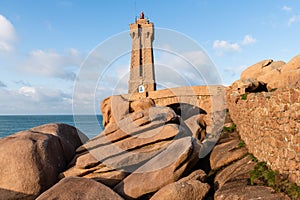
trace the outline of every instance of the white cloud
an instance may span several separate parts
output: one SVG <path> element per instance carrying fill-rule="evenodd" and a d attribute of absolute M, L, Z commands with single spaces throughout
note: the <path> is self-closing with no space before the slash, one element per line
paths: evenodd
<path fill-rule="evenodd" d="M 295 23 L 299 21 L 300 21 L 300 15 L 295 15 L 291 17 L 288 22 L 288 26 L 290 26 Z"/>
<path fill-rule="evenodd" d="M 14 27 L 10 21 L 4 16 L 0 14 L 0 52 L 9 52 L 13 50 L 13 43 L 15 42 L 16 38 L 16 33 Z"/>
<path fill-rule="evenodd" d="M 33 87 L 25 86 L 17 89 L 0 88 L 0 103 L 1 109 L 0 114 L 45 114 L 54 113 L 58 114 L 65 113 L 72 113 L 72 99 L 71 95 L 61 91 L 61 90 L 49 88 L 41 87 Z"/>
<path fill-rule="evenodd" d="M 79 67 L 83 59 L 80 53 L 75 49 L 70 48 L 64 54 L 60 54 L 52 50 L 35 50 L 29 53 L 29 57 L 24 62 L 24 63 L 17 67 L 21 72 L 26 72 L 32 75 L 40 75 L 42 76 L 58 78 L 66 80 L 74 80 L 76 76 L 76 71 Z"/>
<path fill-rule="evenodd" d="M 291 11 L 293 9 L 290 7 L 285 5 L 285 6 L 282 7 L 282 11 L 283 10 L 287 12 Z"/>
<path fill-rule="evenodd" d="M 225 52 L 237 52 L 242 50 L 241 46 L 244 45 L 244 46 L 247 45 L 251 44 L 256 43 L 256 39 L 250 35 L 248 34 L 246 35 L 245 35 L 242 41 L 236 42 L 231 42 L 224 40 L 215 40 L 213 44 L 213 48 L 216 49 L 218 54 L 221 55 Z"/>
<path fill-rule="evenodd" d="M 213 48 L 216 49 L 228 51 L 240 51 L 241 49 L 239 44 L 237 43 L 230 43 L 229 41 L 221 40 L 215 40 L 213 44 Z"/>
<path fill-rule="evenodd" d="M 256 42 L 256 39 L 254 38 L 250 35 L 245 35 L 245 36 L 241 44 L 245 45 L 252 44 Z"/>
<path fill-rule="evenodd" d="M 31 96 L 36 94 L 36 89 L 33 87 L 23 86 L 25 87 L 21 87 L 19 90 L 19 93 L 24 95 L 27 96 Z"/>

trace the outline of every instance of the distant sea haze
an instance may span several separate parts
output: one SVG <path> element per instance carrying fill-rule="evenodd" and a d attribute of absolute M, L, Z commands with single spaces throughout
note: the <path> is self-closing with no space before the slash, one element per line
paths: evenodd
<path fill-rule="evenodd" d="M 77 127 L 86 135 L 90 138 L 92 138 L 96 136 L 103 131 L 102 120 L 102 115 L 83 115 L 79 117 L 80 121 L 76 117 L 76 126 L 75 124 L 73 115 L 0 115 L 0 138 L 5 137 L 23 130 L 27 130 L 34 127 L 50 123 L 64 123 L 73 126 Z M 95 123 L 95 116 L 97 119 L 97 123 Z"/>

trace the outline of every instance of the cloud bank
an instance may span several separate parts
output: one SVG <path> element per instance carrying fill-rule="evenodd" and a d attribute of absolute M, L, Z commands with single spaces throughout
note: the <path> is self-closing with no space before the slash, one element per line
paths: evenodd
<path fill-rule="evenodd" d="M 17 89 L 12 89 L 0 87 L 0 102 L 1 110 L 0 114 L 49 114 L 51 113 L 56 114 L 71 113 L 72 103 L 72 99 L 71 95 L 57 89 L 46 88 L 42 87 L 34 87 L 24 86 Z"/>
<path fill-rule="evenodd" d="M 229 41 L 221 40 L 215 40 L 213 44 L 213 48 L 215 49 L 219 49 L 229 51 L 240 51 L 240 49 L 241 49 L 239 44 L 237 43 L 230 43 Z"/>
<path fill-rule="evenodd" d="M 16 38 L 16 34 L 15 29 L 11 22 L 4 16 L 0 14 L 0 53 L 7 52 L 9 52 L 13 50 L 13 43 L 15 42 Z"/>
<path fill-rule="evenodd" d="M 53 50 L 35 50 L 30 52 L 24 63 L 18 66 L 18 70 L 25 73 L 53 78 L 57 78 L 66 80 L 71 81 L 75 80 L 76 76 L 76 71 L 79 67 L 83 59 L 83 58 L 79 51 L 75 49 L 71 48 L 67 50 L 62 54 L 60 54 Z"/>

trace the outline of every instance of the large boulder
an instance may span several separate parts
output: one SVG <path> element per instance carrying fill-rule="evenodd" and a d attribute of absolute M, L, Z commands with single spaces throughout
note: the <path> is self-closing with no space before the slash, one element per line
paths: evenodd
<path fill-rule="evenodd" d="M 250 155 L 228 166 L 224 169 L 219 172 L 216 176 L 214 182 L 216 190 L 217 189 L 219 189 L 225 184 L 231 180 L 241 180 L 238 182 L 245 184 L 247 184 L 251 169 L 252 171 L 257 163 L 253 162 L 251 157 Z"/>
<path fill-rule="evenodd" d="M 111 189 L 104 185 L 91 179 L 82 178 L 78 177 L 70 177 L 63 179 L 55 185 L 48 190 L 46 191 L 37 198 L 37 200 L 47 200 L 51 199 L 64 200 L 72 199 L 73 200 L 123 200 L 123 198 L 121 197 Z"/>
<path fill-rule="evenodd" d="M 231 163 L 236 160 L 240 159 L 241 158 L 246 154 L 248 153 L 247 149 L 243 146 L 239 148 L 239 144 L 241 146 L 241 142 L 238 138 L 230 141 L 219 144 L 216 145 L 212 151 L 210 157 L 210 161 L 211 169 L 214 170 L 218 169 Z"/>
<path fill-rule="evenodd" d="M 259 77 L 270 72 L 271 71 L 275 70 L 280 71 L 281 67 L 286 63 L 282 61 L 274 61 L 270 59 L 266 60 L 264 60 L 257 63 L 251 66 L 244 70 L 241 74 L 240 79 L 247 79 L 251 78 L 258 79 L 258 77 Z"/>
<path fill-rule="evenodd" d="M 174 182 L 178 180 L 186 170 L 188 170 L 190 166 L 193 166 L 197 160 L 197 155 L 193 154 L 192 137 L 185 137 L 180 139 L 176 140 L 164 151 L 146 163 L 124 179 L 124 180 L 117 185 L 114 189 L 116 191 L 124 197 L 127 198 L 137 199 L 147 194 L 152 193 L 157 191 L 166 185 Z"/>
<path fill-rule="evenodd" d="M 281 71 L 281 72 L 285 73 L 283 72 L 291 71 L 300 70 L 300 54 L 296 56 L 289 61 L 286 65 L 282 66 Z"/>
<path fill-rule="evenodd" d="M 294 87 L 296 85 L 300 78 L 300 55 L 297 55 L 297 56 L 293 58 L 286 64 L 281 67 L 281 71 L 280 74 L 273 74 L 267 75 L 270 77 L 268 83 L 268 88 L 270 89 L 275 88 Z"/>
<path fill-rule="evenodd" d="M 44 134 L 50 134 L 59 137 L 64 153 L 65 159 L 66 157 L 67 162 L 70 162 L 73 158 L 75 154 L 77 148 L 88 141 L 90 139 L 80 131 L 74 127 L 66 124 L 58 123 L 51 123 L 53 124 L 48 124 L 36 127 L 30 129 L 31 132 L 43 133 Z"/>
<path fill-rule="evenodd" d="M 207 183 L 203 183 L 206 179 L 206 175 L 204 171 L 200 170 L 196 170 L 191 174 L 187 177 L 185 177 L 174 183 L 172 183 L 164 187 L 154 194 L 151 198 L 151 200 L 183 200 L 181 199 L 188 200 L 202 200 L 207 194 L 210 188 L 210 187 Z"/>
<path fill-rule="evenodd" d="M 57 182 L 59 173 L 66 169 L 67 165 L 74 156 L 76 148 L 82 144 L 82 139 L 86 138 L 81 133 L 81 138 L 78 134 L 77 129 L 68 125 L 62 124 L 50 124 L 17 133 L 7 137 L 0 139 L 0 189 L 1 187 L 0 199 L 20 199 L 24 198 L 29 199 L 33 199 Z"/>
<path fill-rule="evenodd" d="M 243 71 L 241 75 L 239 80 L 232 84 L 232 88 L 237 88 L 235 89 L 242 90 L 238 92 L 242 94 L 245 92 L 245 88 L 250 88 L 249 92 L 260 92 L 262 91 L 252 90 L 251 88 L 261 85 L 266 85 L 268 92 L 276 88 L 295 87 L 295 86 L 299 80 L 300 72 L 300 55 L 298 55 L 293 58 L 287 63 L 281 61 L 265 60 L 257 63 L 249 67 Z"/>
<path fill-rule="evenodd" d="M 110 122 L 114 122 L 118 121 L 122 119 L 128 114 L 130 109 L 129 104 L 129 102 L 120 95 L 115 95 L 117 96 L 112 96 L 108 97 L 101 101 L 101 105 L 100 108 L 102 113 L 103 119 L 103 126 L 106 127 Z"/>

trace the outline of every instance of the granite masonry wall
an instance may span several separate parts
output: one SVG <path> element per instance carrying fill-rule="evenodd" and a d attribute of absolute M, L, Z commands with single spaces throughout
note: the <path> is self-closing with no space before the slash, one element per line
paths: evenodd
<path fill-rule="evenodd" d="M 300 186 L 300 86 L 292 89 L 281 89 L 271 92 L 250 93 L 242 95 L 230 87 L 227 90 L 227 104 L 231 117 L 236 125 L 242 139 L 245 143 L 251 153 L 261 161 L 265 161 L 273 170 L 278 170 L 281 174 L 285 174 L 289 175 L 290 180 Z"/>

